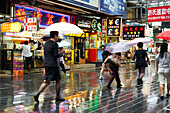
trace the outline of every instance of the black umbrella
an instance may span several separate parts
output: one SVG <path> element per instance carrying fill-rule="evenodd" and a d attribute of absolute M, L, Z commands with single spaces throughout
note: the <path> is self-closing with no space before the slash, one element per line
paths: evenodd
<path fill-rule="evenodd" d="M 41 38 L 43 41 L 48 41 L 46 40 L 50 39 L 50 34 L 48 34 L 46 35 Z"/>
<path fill-rule="evenodd" d="M 50 34 L 48 34 L 46 35 L 41 38 L 43 41 L 48 41 L 46 40 L 50 39 Z M 61 42 L 63 40 L 59 38 L 57 42 Z"/>

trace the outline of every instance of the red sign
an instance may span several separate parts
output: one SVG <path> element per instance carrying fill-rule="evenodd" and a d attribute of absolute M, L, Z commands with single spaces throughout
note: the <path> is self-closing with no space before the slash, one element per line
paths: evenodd
<path fill-rule="evenodd" d="M 150 44 L 154 44 L 154 43 L 153 39 L 150 39 Z"/>
<path fill-rule="evenodd" d="M 163 21 L 170 21 L 170 6 L 165 6 L 161 7 L 156 7 L 148 8 L 147 11 L 147 22 Z"/>
<path fill-rule="evenodd" d="M 106 27 L 107 21 L 106 19 L 102 19 L 102 34 L 106 34 L 106 29 L 107 25 Z"/>
<path fill-rule="evenodd" d="M 34 17 L 30 18 L 26 18 L 25 20 L 24 29 L 26 31 L 38 31 L 39 26 L 38 28 L 39 25 L 38 18 Z"/>

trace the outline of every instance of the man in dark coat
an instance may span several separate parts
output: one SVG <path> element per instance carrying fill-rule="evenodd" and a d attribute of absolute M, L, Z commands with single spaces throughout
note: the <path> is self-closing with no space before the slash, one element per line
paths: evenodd
<path fill-rule="evenodd" d="M 34 96 L 34 100 L 37 102 L 39 102 L 38 98 L 39 98 L 40 93 L 50 84 L 50 81 L 56 81 L 56 101 L 63 101 L 65 100 L 60 97 L 60 84 L 61 74 L 61 70 L 59 65 L 58 58 L 62 57 L 63 55 L 62 53 L 58 53 L 58 44 L 55 42 L 57 42 L 59 38 L 58 33 L 59 35 L 58 31 L 51 31 L 50 34 L 50 38 L 51 36 L 50 40 L 47 41 L 44 46 L 44 55 L 45 59 L 44 63 L 45 69 L 45 73 L 44 80 L 39 89 L 37 94 Z"/>

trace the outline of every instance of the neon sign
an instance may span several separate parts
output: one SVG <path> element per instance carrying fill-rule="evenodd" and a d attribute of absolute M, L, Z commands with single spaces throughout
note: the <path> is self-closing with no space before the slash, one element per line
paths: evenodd
<path fill-rule="evenodd" d="M 123 27 L 123 39 L 125 40 L 129 40 L 140 37 L 144 37 L 144 33 L 145 27 L 143 26 L 130 26 L 126 27 Z"/>
<path fill-rule="evenodd" d="M 27 17 L 27 18 L 32 17 L 39 17 L 40 28 L 41 27 L 46 27 L 54 23 L 63 22 L 68 22 L 69 24 L 70 20 L 70 16 L 68 15 L 66 15 L 58 13 L 47 11 L 34 8 L 32 8 L 25 6 L 22 7 L 18 5 L 15 5 L 15 10 L 16 8 L 15 15 L 17 16 L 16 20 L 12 20 L 14 21 L 18 21 L 24 23 L 24 19 Z M 35 12 L 31 15 L 30 13 L 27 12 L 33 12 L 33 11 Z M 30 16 L 26 16 L 27 15 L 28 15 Z"/>

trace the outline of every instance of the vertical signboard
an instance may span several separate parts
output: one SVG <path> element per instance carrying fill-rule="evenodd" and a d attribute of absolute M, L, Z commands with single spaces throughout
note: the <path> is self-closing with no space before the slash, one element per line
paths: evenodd
<path fill-rule="evenodd" d="M 106 34 L 107 21 L 106 19 L 102 19 L 102 34 Z"/>
<path fill-rule="evenodd" d="M 122 18 L 108 18 L 107 21 L 107 36 L 112 37 L 120 37 L 122 33 Z"/>

